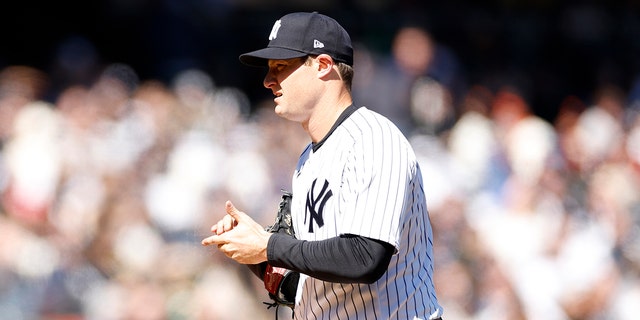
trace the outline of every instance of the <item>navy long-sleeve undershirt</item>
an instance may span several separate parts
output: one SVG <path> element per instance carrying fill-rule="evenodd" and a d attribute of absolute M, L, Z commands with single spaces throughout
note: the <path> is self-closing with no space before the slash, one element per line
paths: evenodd
<path fill-rule="evenodd" d="M 276 267 L 280 267 L 299 272 L 324 281 L 340 283 L 373 283 L 383 275 L 387 268 L 395 249 L 392 245 L 387 242 L 350 234 L 319 241 L 308 241 L 300 240 L 281 234 L 273 234 L 269 240 L 267 249 L 268 263 Z"/>

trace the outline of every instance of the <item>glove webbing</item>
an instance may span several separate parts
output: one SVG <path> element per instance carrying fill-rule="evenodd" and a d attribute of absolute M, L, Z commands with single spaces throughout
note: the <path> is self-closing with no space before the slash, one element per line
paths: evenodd
<path fill-rule="evenodd" d="M 282 190 L 282 197 L 278 207 L 278 211 L 273 225 L 265 227 L 265 230 L 272 233 L 280 233 L 295 237 L 295 232 L 293 227 L 290 207 L 291 205 L 292 193 Z M 278 320 L 278 313 L 280 305 L 286 305 L 292 309 L 292 319 L 294 316 L 294 310 L 292 305 L 286 304 L 281 301 L 270 293 L 270 297 L 274 300 L 271 302 L 263 302 L 263 304 L 267 305 L 267 309 L 275 308 L 275 319 Z M 297 276 L 295 281 L 297 284 Z"/>

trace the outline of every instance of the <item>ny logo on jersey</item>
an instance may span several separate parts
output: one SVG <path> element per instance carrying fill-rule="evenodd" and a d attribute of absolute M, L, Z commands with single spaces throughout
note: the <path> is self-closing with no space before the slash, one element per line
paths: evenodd
<path fill-rule="evenodd" d="M 318 194 L 316 195 L 315 189 L 317 181 L 317 179 L 313 181 L 310 191 L 307 195 L 304 223 L 307 224 L 307 217 L 310 216 L 309 223 L 309 227 L 308 232 L 313 233 L 314 220 L 318 226 L 318 227 L 322 227 L 324 225 L 323 214 L 324 207 L 329 198 L 332 196 L 332 191 L 328 189 L 329 185 L 328 181 L 324 181 L 322 188 Z"/>

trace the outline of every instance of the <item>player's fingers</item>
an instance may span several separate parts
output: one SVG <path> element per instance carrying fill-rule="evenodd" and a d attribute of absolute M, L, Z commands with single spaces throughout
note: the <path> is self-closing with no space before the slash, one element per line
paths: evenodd
<path fill-rule="evenodd" d="M 225 216 L 223 219 L 224 230 L 227 231 L 231 230 L 232 229 L 237 225 L 237 221 L 232 217 L 229 215 L 225 215 Z"/>
<path fill-rule="evenodd" d="M 229 215 L 227 214 L 220 220 L 211 227 L 211 232 L 215 234 L 220 235 L 225 232 L 230 231 L 234 227 L 237 225 L 236 220 Z"/>
<path fill-rule="evenodd" d="M 217 234 L 219 235 L 223 233 L 232 229 L 234 225 L 234 219 L 228 215 L 224 215 L 226 216 L 218 222 L 217 229 Z"/>
<path fill-rule="evenodd" d="M 207 246 L 209 245 L 216 244 L 218 245 L 227 243 L 227 241 L 222 237 L 218 235 L 213 235 L 202 240 L 201 242 L 203 246 Z"/>
<path fill-rule="evenodd" d="M 220 235 L 226 231 L 223 220 L 221 220 L 219 221 L 211 227 L 211 231 L 213 234 Z"/>

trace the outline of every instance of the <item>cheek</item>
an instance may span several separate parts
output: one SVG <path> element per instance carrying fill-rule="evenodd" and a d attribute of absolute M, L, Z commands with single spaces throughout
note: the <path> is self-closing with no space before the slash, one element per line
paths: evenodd
<path fill-rule="evenodd" d="M 315 99 L 314 89 L 312 81 L 303 77 L 299 77 L 301 78 L 295 80 L 288 84 L 288 90 L 289 96 L 294 96 L 294 98 L 289 97 L 289 101 L 298 104 L 304 104 L 304 102 Z"/>

